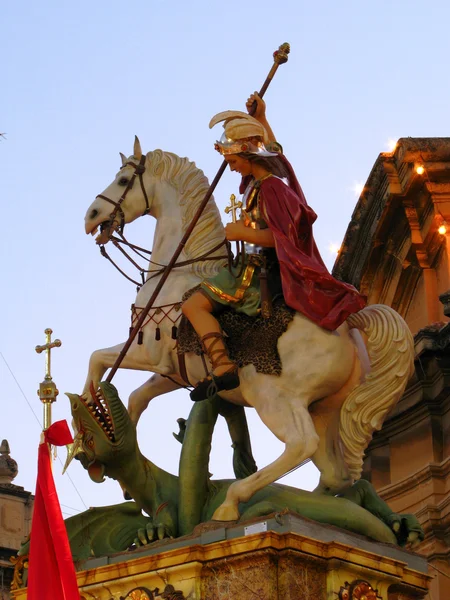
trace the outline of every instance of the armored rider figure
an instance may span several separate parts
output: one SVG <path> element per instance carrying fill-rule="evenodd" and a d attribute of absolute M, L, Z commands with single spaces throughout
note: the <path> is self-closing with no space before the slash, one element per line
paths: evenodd
<path fill-rule="evenodd" d="M 183 312 L 194 328 L 212 365 L 211 374 L 199 383 L 191 393 L 193 401 L 203 400 L 222 390 L 230 390 L 240 386 L 237 366 L 229 357 L 223 335 L 215 314 L 227 307 L 250 316 L 269 315 L 270 299 L 282 298 L 287 305 L 301 313 L 321 327 L 333 331 L 347 319 L 349 315 L 362 309 L 366 301 L 354 287 L 333 278 L 324 264 L 314 240 L 312 226 L 317 216 L 307 203 L 290 163 L 284 156 L 267 121 L 264 101 L 255 92 L 247 101 L 248 111 L 255 101 L 258 107 L 253 117 L 241 111 L 225 111 L 212 118 L 210 127 L 224 121 L 224 133 L 214 146 L 224 157 L 232 171 L 237 171 L 242 177 L 240 192 L 244 194 L 242 218 L 225 226 L 226 240 L 244 242 L 246 251 L 233 268 L 223 267 L 215 277 L 203 281 L 200 289 L 183 303 Z M 269 296 L 265 291 L 266 276 Z"/>

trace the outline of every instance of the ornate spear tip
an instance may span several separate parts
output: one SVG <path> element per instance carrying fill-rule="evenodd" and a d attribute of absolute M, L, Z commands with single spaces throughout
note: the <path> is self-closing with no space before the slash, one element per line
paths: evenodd
<path fill-rule="evenodd" d="M 10 449 L 8 441 L 5 439 L 3 439 L 0 448 L 0 454 L 10 454 Z"/>
<path fill-rule="evenodd" d="M 287 62 L 288 60 L 288 55 L 290 52 L 290 44 L 288 43 L 284 43 L 273 53 L 275 63 L 279 64 L 283 64 Z"/>

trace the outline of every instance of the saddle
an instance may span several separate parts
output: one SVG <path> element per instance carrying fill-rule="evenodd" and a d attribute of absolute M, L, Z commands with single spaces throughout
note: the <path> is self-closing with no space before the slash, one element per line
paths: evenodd
<path fill-rule="evenodd" d="M 283 369 L 277 347 L 278 339 L 287 329 L 295 314 L 295 310 L 287 306 L 281 298 L 273 303 L 272 317 L 266 318 L 261 316 L 251 317 L 228 308 L 215 315 L 225 335 L 225 341 L 231 359 L 240 367 L 250 364 L 253 364 L 257 372 L 280 376 Z M 179 325 L 177 337 L 178 353 L 185 353 L 192 352 L 199 356 L 203 354 L 202 346 L 196 333 L 189 321 L 183 316 Z M 187 299 L 198 287 L 187 292 L 182 300 Z"/>

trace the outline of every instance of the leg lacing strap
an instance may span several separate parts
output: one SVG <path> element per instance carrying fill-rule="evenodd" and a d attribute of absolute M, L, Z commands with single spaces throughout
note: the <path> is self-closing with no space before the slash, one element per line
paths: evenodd
<path fill-rule="evenodd" d="M 218 348 L 214 348 L 219 342 L 225 347 L 225 342 L 223 334 L 218 332 L 212 332 L 204 335 L 200 340 L 204 351 L 208 356 L 211 362 L 212 370 L 219 366 L 232 365 L 236 364 L 229 359 L 226 347 Z M 214 340 L 207 346 L 204 342 L 208 340 Z"/>
<path fill-rule="evenodd" d="M 203 351 L 209 356 L 212 366 L 212 370 L 208 376 L 199 382 L 195 388 L 190 394 L 192 401 L 200 401 L 213 398 L 221 391 L 233 390 L 238 387 L 240 383 L 237 364 L 230 360 L 225 346 L 223 334 L 218 332 L 212 332 L 203 336 L 201 340 Z M 213 370 L 218 366 L 227 366 L 228 368 L 220 375 L 214 375 Z M 214 348 L 219 342 L 222 348 Z M 205 342 L 208 340 L 212 340 L 207 346 Z"/>

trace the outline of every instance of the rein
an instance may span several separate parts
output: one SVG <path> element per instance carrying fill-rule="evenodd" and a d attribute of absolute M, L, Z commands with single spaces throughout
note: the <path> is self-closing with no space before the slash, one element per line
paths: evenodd
<path fill-rule="evenodd" d="M 162 274 L 168 266 L 155 263 L 150 260 L 150 263 L 160 267 L 159 269 L 143 269 L 121 246 L 121 244 L 128 246 L 134 252 L 142 258 L 147 258 L 141 254 L 142 251 L 151 256 L 151 251 L 141 248 L 127 241 L 122 232 L 118 232 L 122 239 L 111 235 L 110 239 L 113 244 L 132 264 L 139 272 L 142 281 L 138 282 L 125 273 L 108 254 L 104 245 L 100 245 L 100 251 L 103 257 L 107 258 L 116 269 L 127 279 L 131 282 L 137 285 L 138 291 L 149 280 Z M 220 260 L 230 260 L 231 254 L 231 244 L 225 239 L 202 255 L 188 260 L 177 262 L 173 265 L 173 268 L 188 266 L 197 262 L 203 261 Z M 218 256 L 210 256 L 223 246 L 226 246 L 227 254 Z"/>

